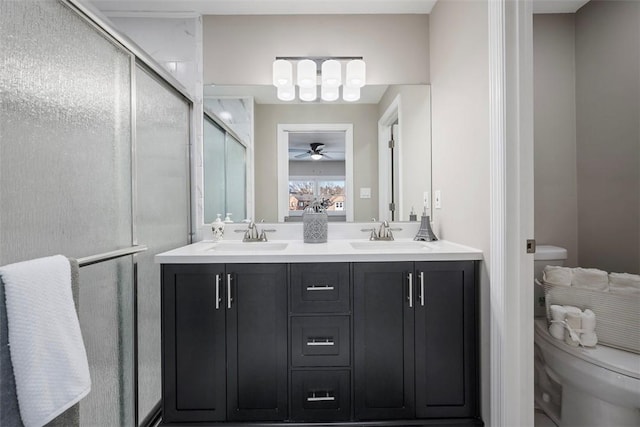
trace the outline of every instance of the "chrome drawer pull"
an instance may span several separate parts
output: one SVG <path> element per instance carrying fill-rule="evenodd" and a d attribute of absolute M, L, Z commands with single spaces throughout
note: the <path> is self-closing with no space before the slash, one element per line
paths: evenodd
<path fill-rule="evenodd" d="M 413 275 L 412 273 L 408 273 L 408 297 L 409 307 L 412 308 L 413 306 Z"/>
<path fill-rule="evenodd" d="M 336 344 L 335 343 L 332 338 L 310 338 L 307 343 L 307 346 L 333 346 Z"/>
<path fill-rule="evenodd" d="M 220 275 L 218 274 L 216 274 L 216 278 L 215 299 L 216 299 L 215 306 L 216 310 L 220 308 Z"/>
<path fill-rule="evenodd" d="M 324 393 L 324 396 L 319 396 L 314 392 L 310 394 L 312 395 L 306 398 L 308 402 L 330 401 L 335 401 L 335 396 L 331 396 L 329 392 Z"/>
<path fill-rule="evenodd" d="M 423 306 L 425 305 L 424 282 L 424 272 L 420 272 L 420 282 L 421 290 L 420 294 L 421 306 Z"/>
<path fill-rule="evenodd" d="M 232 276 L 231 274 L 227 274 L 227 308 L 230 309 L 231 309 L 232 305 L 232 301 L 233 299 L 231 293 L 231 288 Z"/>
<path fill-rule="evenodd" d="M 333 286 L 325 285 L 311 285 L 306 288 L 307 291 L 330 291 L 334 290 L 334 287 Z"/>

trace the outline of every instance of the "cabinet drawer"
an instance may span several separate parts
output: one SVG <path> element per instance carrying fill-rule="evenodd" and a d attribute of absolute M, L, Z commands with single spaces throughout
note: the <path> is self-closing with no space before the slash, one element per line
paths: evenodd
<path fill-rule="evenodd" d="M 348 420 L 351 412 L 350 391 L 350 370 L 340 370 L 330 371 L 324 370 L 314 371 L 292 371 L 292 405 L 291 420 L 296 421 L 325 421 Z"/>
<path fill-rule="evenodd" d="M 291 332 L 291 362 L 293 367 L 338 366 L 350 366 L 350 327 L 349 316 L 319 316 L 317 317 L 293 317 Z"/>
<path fill-rule="evenodd" d="M 309 264 L 291 264 L 291 310 L 295 313 L 337 313 L 350 311 L 350 295 L 349 264 L 344 263 L 313 263 Z"/>

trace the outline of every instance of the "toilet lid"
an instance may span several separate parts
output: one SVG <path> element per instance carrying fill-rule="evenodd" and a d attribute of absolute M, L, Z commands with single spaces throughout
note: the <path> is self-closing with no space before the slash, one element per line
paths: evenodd
<path fill-rule="evenodd" d="M 561 350 L 571 354 L 585 361 L 604 368 L 633 378 L 640 379 L 640 354 L 636 354 L 631 352 L 618 349 L 599 344 L 592 348 L 580 347 L 573 347 L 568 345 L 563 341 L 553 338 L 548 331 L 546 318 L 535 319 L 535 329 L 536 337 L 543 339 Z"/>

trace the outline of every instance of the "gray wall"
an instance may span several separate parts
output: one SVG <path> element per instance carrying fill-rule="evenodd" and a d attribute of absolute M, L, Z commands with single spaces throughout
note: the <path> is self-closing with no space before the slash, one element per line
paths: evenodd
<path fill-rule="evenodd" d="M 640 272 L 640 2 L 622 1 L 592 1 L 576 13 L 576 87 L 578 207 L 579 263 L 587 267 L 596 267 L 611 271 Z"/>
<path fill-rule="evenodd" d="M 551 243 L 569 248 L 569 264 L 615 271 L 640 272 L 640 2 L 609 0 L 593 0 L 572 15 L 538 15 L 534 16 L 535 168 L 536 237 L 539 243 Z"/>
<path fill-rule="evenodd" d="M 427 83 L 429 79 L 429 15 L 423 14 L 399 15 L 269 15 L 203 16 L 204 84 L 271 84 L 271 66 L 276 56 L 362 56 L 367 64 L 367 84 L 410 84 Z"/>
<path fill-rule="evenodd" d="M 305 105 L 303 109 L 298 105 L 275 105 L 255 104 L 255 182 L 256 218 L 277 222 L 277 124 L 329 123 L 352 123 L 353 127 L 354 209 L 354 221 L 368 221 L 373 217 L 377 217 L 378 202 L 377 145 L 377 104 L 325 104 Z M 371 199 L 359 199 L 359 190 L 362 186 L 371 188 L 372 195 Z"/>
<path fill-rule="evenodd" d="M 487 426 L 492 425 L 490 415 L 490 320 L 489 280 L 486 268 L 490 259 L 489 218 L 490 207 L 489 202 L 489 122 L 488 7 L 487 2 L 448 0 L 439 0 L 430 14 L 430 27 L 432 127 L 433 190 L 442 190 L 442 209 L 433 211 L 436 224 L 435 231 L 438 237 L 475 247 L 483 251 L 484 259 L 480 272 L 481 324 L 481 404 L 483 420 Z"/>
<path fill-rule="evenodd" d="M 578 261 L 578 232 L 577 217 L 578 213 L 576 157 L 575 59 L 575 35 L 574 14 L 545 14 L 534 15 L 533 24 L 534 70 L 534 137 L 535 237 L 538 244 L 550 244 L 563 247 L 568 250 L 567 265 L 576 266 Z"/>

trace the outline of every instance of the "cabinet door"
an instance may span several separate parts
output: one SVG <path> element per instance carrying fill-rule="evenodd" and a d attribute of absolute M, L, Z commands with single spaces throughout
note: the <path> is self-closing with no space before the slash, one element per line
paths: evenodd
<path fill-rule="evenodd" d="M 464 262 L 426 262 L 416 263 L 415 346 L 416 415 L 421 418 L 440 417 L 472 417 L 477 415 L 477 397 L 476 370 L 477 346 L 475 330 L 477 322 L 475 308 L 476 297 L 474 264 L 470 261 Z"/>
<path fill-rule="evenodd" d="M 287 403 L 287 266 L 283 264 L 247 264 L 239 265 L 227 264 L 225 283 L 231 293 L 227 295 L 227 347 L 228 369 L 227 375 L 228 393 L 228 419 L 233 420 L 283 420 L 288 416 Z"/>
<path fill-rule="evenodd" d="M 400 262 L 396 263 L 354 263 L 354 359 L 355 415 L 357 419 L 397 419 L 414 417 L 413 341 L 414 331 L 414 301 L 409 299 L 413 294 L 409 277 L 413 270 L 413 262 Z"/>
<path fill-rule="evenodd" d="M 164 323 L 162 336 L 163 408 L 163 422 L 188 421 L 205 421 L 224 420 L 226 415 L 225 328 L 225 310 L 222 302 L 224 291 L 221 280 L 224 272 L 223 266 L 213 265 L 162 265 L 162 318 Z"/>

